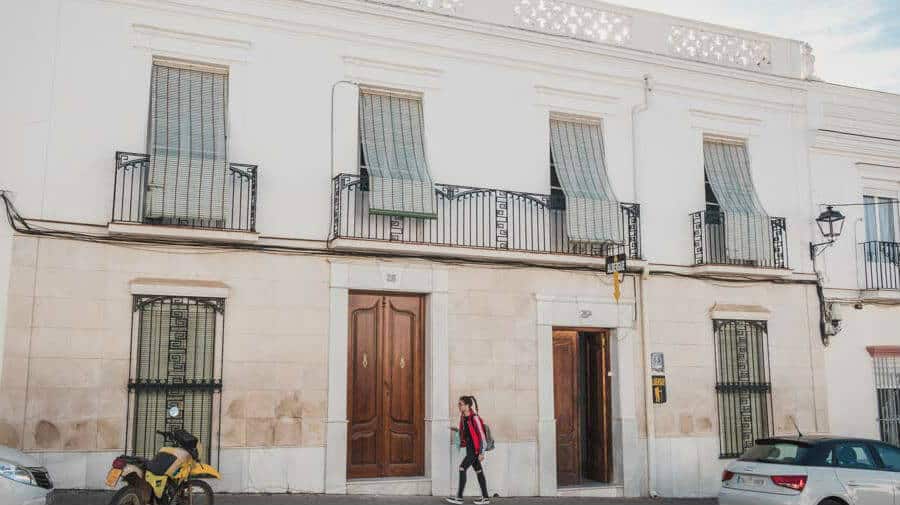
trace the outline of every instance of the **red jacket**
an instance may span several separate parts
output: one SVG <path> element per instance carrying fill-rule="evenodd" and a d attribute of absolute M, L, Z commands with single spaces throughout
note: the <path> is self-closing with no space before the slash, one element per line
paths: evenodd
<path fill-rule="evenodd" d="M 468 441 L 472 441 L 474 450 L 476 454 L 480 454 L 484 452 L 484 448 L 486 437 L 482 420 L 478 414 L 473 413 L 468 416 L 461 416 L 459 425 L 460 437 L 460 442 L 462 447 L 467 447 Z"/>

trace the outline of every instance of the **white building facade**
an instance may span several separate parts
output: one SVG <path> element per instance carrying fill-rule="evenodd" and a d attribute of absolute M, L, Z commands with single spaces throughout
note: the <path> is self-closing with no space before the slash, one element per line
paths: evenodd
<path fill-rule="evenodd" d="M 181 425 L 199 436 L 225 477 L 216 486 L 226 491 L 415 494 L 447 495 L 455 488 L 459 451 L 452 445 L 458 396 L 474 395 L 497 443 L 485 465 L 489 488 L 502 496 L 712 496 L 725 464 L 756 438 L 802 431 L 886 437 L 895 434 L 898 266 L 889 243 L 898 242 L 895 199 L 900 188 L 900 97 L 816 82 L 810 48 L 804 43 L 595 2 L 511 0 L 280 0 L 276 1 L 40 0 L 10 7 L 1 31 L 15 50 L 4 53 L 4 68 L 20 69 L 3 81 L 5 168 L 0 179 L 11 223 L 0 235 L 0 442 L 39 455 L 61 487 L 100 488 L 110 460 L 124 451 L 148 455 L 159 443 L 154 430 Z M 808 244 L 823 241 L 814 222 L 824 203 L 878 204 L 838 208 L 847 215 L 843 236 L 813 261 Z M 625 272 L 607 274 L 607 259 L 625 260 Z"/>

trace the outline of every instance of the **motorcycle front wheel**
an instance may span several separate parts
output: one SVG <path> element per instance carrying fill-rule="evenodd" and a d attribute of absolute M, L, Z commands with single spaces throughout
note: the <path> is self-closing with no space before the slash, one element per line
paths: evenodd
<path fill-rule="evenodd" d="M 201 480 L 188 480 L 179 486 L 174 499 L 171 505 L 214 505 L 213 492 L 209 484 Z"/>
<path fill-rule="evenodd" d="M 109 503 L 109 505 L 144 505 L 141 500 L 139 491 L 135 487 L 128 485 L 115 493 Z"/>

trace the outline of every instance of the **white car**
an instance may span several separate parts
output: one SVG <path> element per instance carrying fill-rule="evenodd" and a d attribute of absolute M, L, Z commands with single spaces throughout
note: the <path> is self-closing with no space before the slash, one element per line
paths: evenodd
<path fill-rule="evenodd" d="M 45 468 L 41 467 L 35 459 L 17 450 L 0 445 L 0 505 L 49 505 L 52 501 L 52 493 L 53 485 L 49 474 Z"/>
<path fill-rule="evenodd" d="M 779 437 L 759 440 L 736 461 L 729 464 L 723 473 L 719 501 L 719 505 L 900 505 L 900 448 L 879 441 L 819 436 Z"/>

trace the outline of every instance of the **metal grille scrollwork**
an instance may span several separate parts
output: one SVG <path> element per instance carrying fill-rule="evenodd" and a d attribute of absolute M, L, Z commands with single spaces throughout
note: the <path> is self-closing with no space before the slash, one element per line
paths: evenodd
<path fill-rule="evenodd" d="M 771 385 L 767 336 L 767 323 L 763 321 L 737 320 L 713 320 L 715 339 L 717 380 L 716 384 L 720 447 L 720 458 L 736 458 L 758 439 L 771 435 L 773 423 L 772 414 Z"/>
<path fill-rule="evenodd" d="M 201 456 L 205 462 L 211 460 L 213 440 L 218 447 L 218 419 L 221 408 L 222 368 L 221 356 L 222 338 L 221 331 L 224 306 L 224 299 L 163 296 L 135 296 L 133 300 L 133 332 L 129 392 L 130 426 L 127 445 L 130 454 L 151 458 L 165 441 L 155 432 L 183 428 L 196 436 L 202 444 Z"/>
<path fill-rule="evenodd" d="M 625 242 L 612 244 L 581 243 L 570 241 L 567 234 L 565 201 L 561 195 L 548 195 L 516 192 L 503 190 L 441 184 L 435 184 L 436 219 L 401 216 L 386 216 L 369 212 L 367 179 L 354 174 L 340 174 L 334 178 L 332 201 L 332 239 L 340 238 L 402 242 L 406 243 L 571 255 L 600 256 L 625 253 L 632 259 L 641 259 L 640 205 L 632 203 L 620 203 L 619 215 L 625 232 Z"/>

